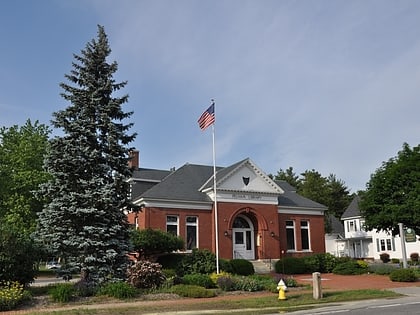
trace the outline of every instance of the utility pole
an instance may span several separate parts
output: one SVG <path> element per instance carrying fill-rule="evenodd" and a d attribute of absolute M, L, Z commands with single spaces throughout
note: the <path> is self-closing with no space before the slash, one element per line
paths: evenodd
<path fill-rule="evenodd" d="M 407 268 L 408 267 L 407 260 L 406 248 L 405 237 L 404 228 L 403 223 L 399 223 L 399 230 L 401 242 L 401 246 L 403 259 L 403 268 Z"/>

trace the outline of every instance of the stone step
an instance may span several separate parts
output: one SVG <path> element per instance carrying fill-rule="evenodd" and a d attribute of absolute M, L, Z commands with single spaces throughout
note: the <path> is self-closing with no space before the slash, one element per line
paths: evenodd
<path fill-rule="evenodd" d="M 274 266 L 273 261 L 267 260 L 252 260 L 251 263 L 253 264 L 254 268 L 256 274 L 266 274 L 270 273 L 274 271 Z"/>

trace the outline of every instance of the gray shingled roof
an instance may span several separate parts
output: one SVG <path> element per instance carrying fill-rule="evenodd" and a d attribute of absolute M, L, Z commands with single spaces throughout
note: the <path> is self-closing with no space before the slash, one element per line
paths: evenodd
<path fill-rule="evenodd" d="M 141 197 L 146 198 L 172 200 L 199 201 L 207 202 L 205 201 L 211 201 L 206 194 L 199 191 L 199 188 L 213 175 L 213 169 L 211 166 L 207 166 L 190 164 L 186 164 L 175 171 L 168 176 L 160 183 L 156 185 L 141 195 Z"/>
<path fill-rule="evenodd" d="M 323 209 L 327 209 L 326 206 L 307 198 L 300 195 L 296 193 L 296 189 L 284 180 L 275 180 L 276 184 L 280 186 L 280 187 L 284 192 L 284 194 L 279 195 L 278 200 L 280 206 L 289 207 L 316 208 Z"/>
<path fill-rule="evenodd" d="M 171 173 L 171 171 L 166 170 L 162 170 L 146 168 L 139 168 L 138 170 L 134 170 L 133 174 L 133 178 L 148 181 L 160 181 Z"/>
<path fill-rule="evenodd" d="M 356 217 L 357 217 L 361 216 L 359 206 L 360 199 L 361 200 L 359 196 L 356 196 L 352 201 L 343 214 L 341 218 L 343 220 L 347 218 Z"/>
<path fill-rule="evenodd" d="M 211 202 L 207 195 L 199 190 L 213 187 L 212 179 L 213 173 L 213 167 L 204 165 L 186 164 L 175 171 L 168 171 L 158 172 L 160 170 L 144 169 L 133 174 L 135 186 L 142 187 L 137 190 L 133 187 L 133 199 L 143 198 L 148 199 L 154 199 L 205 202 Z M 295 192 L 295 188 L 284 181 L 276 181 L 276 183 L 285 193 L 278 196 L 279 206 L 318 209 L 326 209 L 325 206 L 309 199 L 299 195 Z M 245 159 L 225 168 L 218 167 L 216 177 L 222 179 L 227 175 L 249 159 Z"/>
<path fill-rule="evenodd" d="M 331 226 L 331 234 L 340 234 L 340 235 L 344 236 L 344 226 L 342 222 L 339 219 L 332 215 L 329 215 L 328 218 L 329 221 Z"/>

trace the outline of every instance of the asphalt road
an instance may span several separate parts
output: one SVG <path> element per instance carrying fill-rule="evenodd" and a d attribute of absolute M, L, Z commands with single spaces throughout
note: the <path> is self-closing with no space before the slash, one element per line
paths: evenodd
<path fill-rule="evenodd" d="M 393 299 L 386 299 L 370 300 L 339 303 L 334 303 L 334 305 L 329 305 L 315 308 L 316 309 L 291 312 L 291 314 L 296 315 L 304 314 L 307 315 L 335 314 L 352 315 L 393 315 L 408 314 L 412 315 L 416 314 L 420 314 L 420 287 L 407 287 L 392 289 L 394 291 L 405 295 L 404 297 Z M 278 313 L 267 312 L 267 315 L 278 315 Z"/>

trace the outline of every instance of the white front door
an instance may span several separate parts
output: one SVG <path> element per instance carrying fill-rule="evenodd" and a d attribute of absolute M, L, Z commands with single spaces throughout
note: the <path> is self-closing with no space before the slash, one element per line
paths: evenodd
<path fill-rule="evenodd" d="M 233 226 L 232 232 L 233 238 L 233 258 L 248 259 L 255 259 L 254 232 L 253 225 L 251 221 L 247 217 L 243 216 L 238 216 L 235 220 Z"/>

